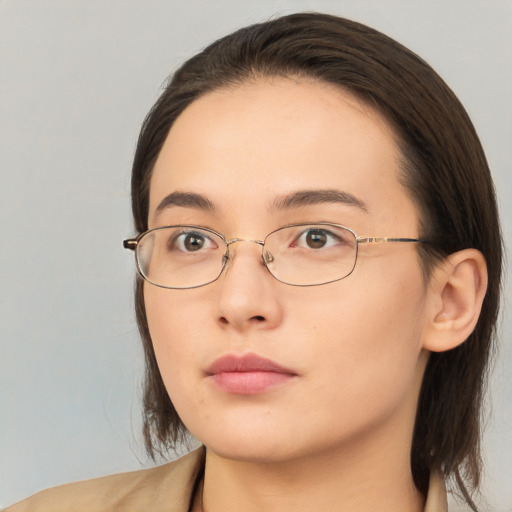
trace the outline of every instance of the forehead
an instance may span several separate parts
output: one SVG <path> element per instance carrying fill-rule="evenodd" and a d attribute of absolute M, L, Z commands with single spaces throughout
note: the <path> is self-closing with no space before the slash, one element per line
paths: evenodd
<path fill-rule="evenodd" d="M 186 108 L 173 125 L 155 165 L 150 188 L 150 223 L 161 200 L 171 192 L 191 191 L 208 197 L 211 202 L 241 212 L 266 209 L 276 198 L 297 190 L 319 189 L 340 190 L 356 197 L 376 211 L 393 202 L 410 202 L 400 182 L 399 151 L 389 124 L 376 112 L 350 94 L 330 84 L 286 78 L 260 80 L 235 87 L 217 90 L 198 99 Z"/>

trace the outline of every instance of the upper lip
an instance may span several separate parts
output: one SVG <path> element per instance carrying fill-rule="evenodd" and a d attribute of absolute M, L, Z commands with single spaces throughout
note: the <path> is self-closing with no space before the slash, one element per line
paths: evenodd
<path fill-rule="evenodd" d="M 223 356 L 214 361 L 207 369 L 206 372 L 211 375 L 222 373 L 235 372 L 271 372 L 295 375 L 296 373 L 292 370 L 285 367 L 269 359 L 253 354 L 246 354 L 241 356 L 233 355 L 229 355 Z"/>

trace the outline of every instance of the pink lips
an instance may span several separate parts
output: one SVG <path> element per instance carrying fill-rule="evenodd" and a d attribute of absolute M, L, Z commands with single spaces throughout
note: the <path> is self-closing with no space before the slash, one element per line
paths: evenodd
<path fill-rule="evenodd" d="M 232 355 L 225 356 L 218 359 L 207 369 L 207 374 L 217 388 L 228 393 L 235 394 L 244 394 L 248 395 L 262 393 L 285 383 L 296 376 L 296 373 L 268 359 L 253 354 L 249 354 L 240 357 Z"/>

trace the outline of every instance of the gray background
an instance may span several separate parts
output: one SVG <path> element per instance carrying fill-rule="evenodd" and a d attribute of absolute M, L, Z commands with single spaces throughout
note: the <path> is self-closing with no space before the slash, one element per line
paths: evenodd
<path fill-rule="evenodd" d="M 349 1 L 294 1 L 104 0 L 0 0 L 0 241 L 0 343 L 0 507 L 41 489 L 60 483 L 149 465 L 142 447 L 140 429 L 141 352 L 132 307 L 133 259 L 121 246 L 122 238 L 132 234 L 129 206 L 129 172 L 138 130 L 145 114 L 157 97 L 165 77 L 182 61 L 214 39 L 242 25 L 297 10 L 327 11 L 362 21 L 394 37 L 428 60 L 453 88 L 467 108 L 482 139 L 495 178 L 506 240 L 512 240 L 511 168 L 512 156 L 512 6 L 511 0 Z M 485 509 L 496 511 L 512 510 L 512 350 L 510 343 L 512 318 L 505 300 L 500 354 L 491 384 L 493 406 L 484 441 L 488 469 L 483 488 L 490 504 Z M 505 292 L 510 303 L 510 285 Z"/>

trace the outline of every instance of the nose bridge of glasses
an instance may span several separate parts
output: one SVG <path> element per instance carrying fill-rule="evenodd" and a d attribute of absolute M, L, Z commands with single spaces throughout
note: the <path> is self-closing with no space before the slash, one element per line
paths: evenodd
<path fill-rule="evenodd" d="M 226 244 L 228 247 L 233 244 L 239 242 L 251 242 L 249 243 L 260 245 L 262 246 L 266 243 L 262 240 L 253 240 L 249 238 L 232 238 L 228 240 L 226 240 Z"/>
<path fill-rule="evenodd" d="M 240 242 L 247 242 L 256 244 L 262 246 L 264 246 L 264 241 L 260 240 L 246 239 L 236 238 L 232 238 L 234 239 L 226 240 L 226 246 L 229 248 L 232 244 Z"/>
<path fill-rule="evenodd" d="M 227 252 L 232 256 L 230 249 L 233 244 L 240 242 L 247 242 L 252 243 L 258 245 L 262 248 L 262 252 L 263 252 L 263 248 L 265 244 L 265 242 L 261 240 L 250 239 L 234 238 L 232 239 L 226 240 L 226 242 Z M 263 256 L 264 262 L 268 262 L 266 256 Z"/>

